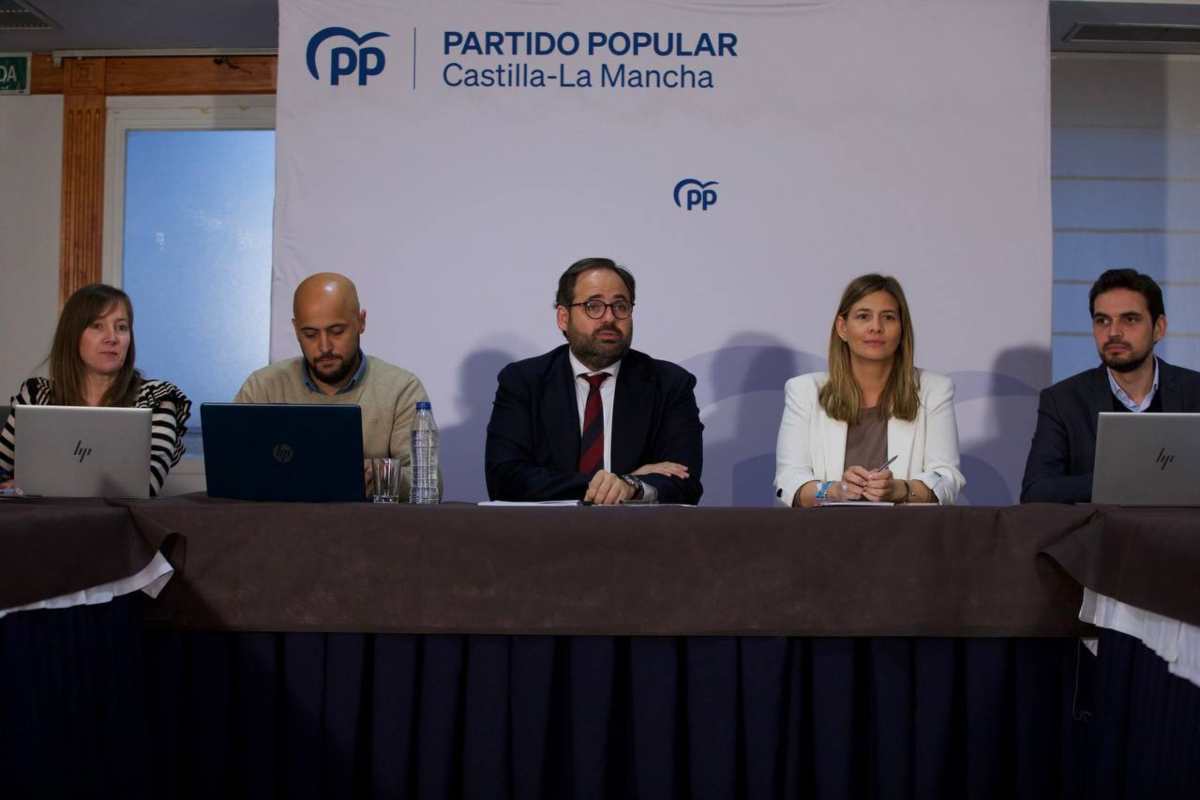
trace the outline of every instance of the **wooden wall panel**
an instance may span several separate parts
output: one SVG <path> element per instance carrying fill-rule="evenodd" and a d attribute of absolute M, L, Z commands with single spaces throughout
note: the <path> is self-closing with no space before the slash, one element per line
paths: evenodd
<path fill-rule="evenodd" d="M 60 271 L 59 292 L 60 304 L 81 286 L 100 281 L 102 272 L 102 253 L 104 156 L 106 113 L 104 86 L 105 62 L 101 59 L 80 59 L 64 62 L 64 109 Z"/>
<path fill-rule="evenodd" d="M 273 56 L 235 56 L 213 57 L 188 56 L 184 57 L 111 57 L 107 59 L 106 95 L 274 94 L 276 88 L 276 72 L 277 58 Z"/>
<path fill-rule="evenodd" d="M 55 66 L 51 55 L 47 53 L 36 53 L 32 56 L 30 68 L 31 77 L 30 86 L 30 94 L 59 94 L 63 93 L 64 69 L 62 65 Z"/>
<path fill-rule="evenodd" d="M 277 57 L 272 55 L 260 56 L 241 56 L 117 57 L 78 59 L 64 59 L 62 66 L 55 66 L 50 53 L 36 53 L 31 62 L 31 93 L 38 94 L 66 93 L 64 87 L 67 64 L 83 62 L 105 62 L 104 95 L 168 95 L 275 94 L 277 78 Z"/>

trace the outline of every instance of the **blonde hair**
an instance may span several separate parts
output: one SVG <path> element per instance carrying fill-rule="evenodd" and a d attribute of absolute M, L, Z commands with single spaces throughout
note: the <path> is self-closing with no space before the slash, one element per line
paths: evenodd
<path fill-rule="evenodd" d="M 899 307 L 901 335 L 888 379 L 880 399 L 880 407 L 886 418 L 894 417 L 908 421 L 915 419 L 919 409 L 919 375 L 914 366 L 915 341 L 910 313 L 902 288 L 894 277 L 868 274 L 853 279 L 844 291 L 831 327 L 828 360 L 829 378 L 819 391 L 818 399 L 822 407 L 831 418 L 853 424 L 858 423 L 862 409 L 862 392 L 852 373 L 850 347 L 838 334 L 837 319 L 846 319 L 854 304 L 873 292 L 884 291 L 891 295 Z"/>

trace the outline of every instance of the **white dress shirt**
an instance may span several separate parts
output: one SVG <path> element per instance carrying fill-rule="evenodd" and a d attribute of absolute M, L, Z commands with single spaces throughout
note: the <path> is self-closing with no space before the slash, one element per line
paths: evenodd
<path fill-rule="evenodd" d="M 1151 389 L 1145 396 L 1140 403 L 1136 403 L 1123 389 L 1116 380 L 1111 369 L 1106 370 L 1111 390 L 1120 402 L 1131 412 L 1140 413 L 1149 408 L 1157 392 L 1159 385 L 1159 372 L 1157 359 L 1155 356 L 1155 370 Z"/>

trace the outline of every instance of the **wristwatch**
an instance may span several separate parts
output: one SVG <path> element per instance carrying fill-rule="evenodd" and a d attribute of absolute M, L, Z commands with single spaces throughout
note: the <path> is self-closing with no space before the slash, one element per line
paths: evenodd
<path fill-rule="evenodd" d="M 631 500 L 639 500 L 643 498 L 645 493 L 644 488 L 644 484 L 641 479 L 635 476 L 627 474 L 622 474 L 618 476 L 634 490 Z"/>

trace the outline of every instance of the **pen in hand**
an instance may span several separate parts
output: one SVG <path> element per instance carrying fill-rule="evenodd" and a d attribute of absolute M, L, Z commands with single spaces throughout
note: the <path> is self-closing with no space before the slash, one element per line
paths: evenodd
<path fill-rule="evenodd" d="M 898 457 L 898 455 L 895 455 L 890 458 L 883 464 L 871 472 L 876 473 L 881 472 L 889 467 Z"/>

